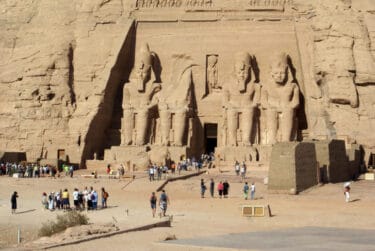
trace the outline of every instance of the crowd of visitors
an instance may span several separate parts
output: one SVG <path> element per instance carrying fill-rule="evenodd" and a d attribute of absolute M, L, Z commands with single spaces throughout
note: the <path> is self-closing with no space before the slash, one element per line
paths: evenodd
<path fill-rule="evenodd" d="M 47 193 L 43 191 L 41 201 L 43 208 L 53 211 L 56 209 L 59 210 L 64 210 L 64 211 L 73 209 L 76 210 L 97 210 L 98 208 L 99 194 L 92 186 L 88 189 L 86 186 L 82 191 L 75 187 L 70 197 L 68 189 L 61 190 L 61 189 L 57 192 L 50 192 L 47 196 Z M 107 208 L 107 202 L 109 194 L 103 186 L 100 191 L 101 197 L 101 208 Z M 72 207 L 70 202 L 71 202 L 70 198 L 74 199 Z"/>
<path fill-rule="evenodd" d="M 55 177 L 55 176 L 58 172 L 57 168 L 54 167 L 49 165 L 39 165 L 35 163 L 25 163 L 27 162 L 21 163 L 13 163 L 7 162 L 5 163 L 1 163 L 0 166 L 0 175 L 6 175 L 11 176 L 14 174 L 19 174 L 19 177 L 33 178 L 31 177 L 37 178 L 46 176 L 50 176 Z"/>

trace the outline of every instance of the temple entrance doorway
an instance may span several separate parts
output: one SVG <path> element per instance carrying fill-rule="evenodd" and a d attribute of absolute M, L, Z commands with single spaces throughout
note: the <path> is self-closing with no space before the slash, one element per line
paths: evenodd
<path fill-rule="evenodd" d="M 217 124 L 211 123 L 204 125 L 205 139 L 205 153 L 209 154 L 210 153 L 214 152 L 216 147 L 217 147 Z"/>

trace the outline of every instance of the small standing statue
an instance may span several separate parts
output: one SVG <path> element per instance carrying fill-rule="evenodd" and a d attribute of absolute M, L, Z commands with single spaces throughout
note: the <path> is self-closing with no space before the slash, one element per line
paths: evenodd
<path fill-rule="evenodd" d="M 295 111 L 299 105 L 299 88 L 289 69 L 288 60 L 288 56 L 284 53 L 277 56 L 271 67 L 271 74 L 272 80 L 263 86 L 262 91 L 262 106 L 266 113 L 267 141 L 268 144 L 273 144 L 277 142 L 277 136 L 278 130 L 281 135 L 281 141 L 286 142 L 291 141 L 292 132 L 294 127 Z"/>
<path fill-rule="evenodd" d="M 214 89 L 219 89 L 220 87 L 218 84 L 218 68 L 217 70 L 218 57 L 215 55 L 209 55 L 207 58 L 207 82 L 210 92 Z"/>

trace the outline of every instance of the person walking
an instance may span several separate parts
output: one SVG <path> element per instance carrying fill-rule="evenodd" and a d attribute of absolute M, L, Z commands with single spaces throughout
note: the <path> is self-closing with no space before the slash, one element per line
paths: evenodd
<path fill-rule="evenodd" d="M 254 200 L 255 194 L 256 189 L 255 184 L 256 183 L 252 182 L 251 187 L 251 200 Z"/>
<path fill-rule="evenodd" d="M 350 188 L 351 190 L 350 186 L 350 182 L 348 182 L 344 184 L 344 190 L 345 200 L 346 202 L 350 202 Z"/>
<path fill-rule="evenodd" d="M 170 204 L 168 195 L 166 194 L 165 190 L 162 190 L 162 192 L 160 196 L 160 205 L 161 213 L 163 217 L 166 216 L 167 206 L 169 204 Z"/>
<path fill-rule="evenodd" d="M 150 204 L 152 212 L 153 217 L 155 217 L 156 211 L 157 198 L 155 194 L 155 192 L 152 192 L 150 199 Z"/>
<path fill-rule="evenodd" d="M 201 186 L 200 184 L 201 190 L 201 198 L 204 198 L 204 195 L 206 190 L 206 186 L 204 182 L 204 179 L 201 179 Z"/>
<path fill-rule="evenodd" d="M 11 212 L 12 214 L 16 214 L 17 204 L 18 193 L 15 190 L 11 197 Z"/>
<path fill-rule="evenodd" d="M 106 189 L 104 188 L 103 186 L 101 190 L 102 202 L 102 208 L 107 208 L 107 200 L 109 196 L 108 192 L 104 190 Z"/>
<path fill-rule="evenodd" d="M 244 199 L 247 200 L 248 199 L 249 187 L 247 182 L 245 182 L 245 184 L 243 188 Z"/>
<path fill-rule="evenodd" d="M 214 196 L 214 192 L 215 184 L 213 179 L 211 179 L 210 184 L 210 192 L 212 199 Z"/>

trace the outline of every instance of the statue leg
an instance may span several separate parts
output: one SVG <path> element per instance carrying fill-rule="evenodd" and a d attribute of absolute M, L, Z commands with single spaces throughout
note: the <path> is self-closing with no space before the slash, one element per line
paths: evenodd
<path fill-rule="evenodd" d="M 293 126 L 294 110 L 292 109 L 284 111 L 283 110 L 282 117 L 282 118 L 280 122 L 280 127 L 282 135 L 282 140 L 283 142 L 287 142 L 291 141 L 291 136 L 293 128 Z"/>
<path fill-rule="evenodd" d="M 137 128 L 136 145 L 145 145 L 146 143 L 146 138 L 148 122 L 148 109 L 141 109 L 143 110 L 138 110 L 136 125 Z"/>
<path fill-rule="evenodd" d="M 245 109 L 242 112 L 242 119 L 241 123 L 242 135 L 242 142 L 244 146 L 248 146 L 251 145 L 251 135 L 253 128 L 253 116 L 254 108 L 250 107 Z"/>
<path fill-rule="evenodd" d="M 238 119 L 238 112 L 233 109 L 229 109 L 231 110 L 227 110 L 227 116 L 228 134 L 228 138 L 227 136 L 229 146 L 237 146 L 237 137 Z"/>
<path fill-rule="evenodd" d="M 131 145 L 132 143 L 132 136 L 134 125 L 134 115 L 132 111 L 133 110 L 127 109 L 125 110 L 124 110 L 122 122 L 123 133 L 122 138 L 122 144 L 125 145 Z"/>
<path fill-rule="evenodd" d="M 184 111 L 180 111 L 175 114 L 175 118 L 174 133 L 174 142 L 176 146 L 180 146 L 184 145 L 184 138 L 186 126 L 186 112 Z"/>
<path fill-rule="evenodd" d="M 161 125 L 161 144 L 164 146 L 168 146 L 170 142 L 169 133 L 170 135 L 171 121 L 171 113 L 167 110 L 159 110 L 160 121 Z"/>
<path fill-rule="evenodd" d="M 276 143 L 277 127 L 277 112 L 274 110 L 269 109 L 269 110 L 266 111 L 267 119 L 267 142 L 268 144 L 272 144 Z"/>

